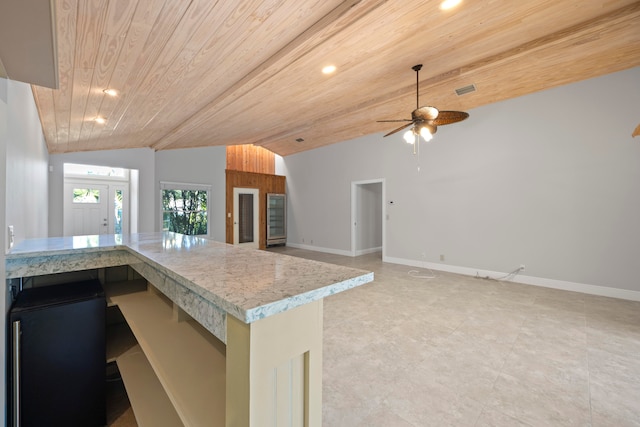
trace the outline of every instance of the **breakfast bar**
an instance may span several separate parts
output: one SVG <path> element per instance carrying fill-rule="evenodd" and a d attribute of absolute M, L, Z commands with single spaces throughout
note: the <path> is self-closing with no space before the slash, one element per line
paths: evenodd
<path fill-rule="evenodd" d="M 26 240 L 17 244 L 6 257 L 6 279 L 20 279 L 77 271 L 107 269 L 111 267 L 128 266 L 136 274 L 130 280 L 104 284 L 108 303 L 118 306 L 136 340 L 115 356 L 139 425 L 232 426 L 322 426 L 322 344 L 323 298 L 372 281 L 372 272 L 220 243 L 200 237 L 161 232 L 127 235 L 81 236 Z"/>

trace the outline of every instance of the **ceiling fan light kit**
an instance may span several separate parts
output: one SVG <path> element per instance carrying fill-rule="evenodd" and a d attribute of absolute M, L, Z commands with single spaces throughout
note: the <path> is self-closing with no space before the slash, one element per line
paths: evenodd
<path fill-rule="evenodd" d="M 384 135 L 384 137 L 394 134 L 410 126 L 413 126 L 403 136 L 406 142 L 410 144 L 414 144 L 414 154 L 417 153 L 415 145 L 419 143 L 420 135 L 427 142 L 431 140 L 436 132 L 438 125 L 446 125 L 458 122 L 464 120 L 469 117 L 469 113 L 458 111 L 439 111 L 436 107 L 430 106 L 424 106 L 420 107 L 419 100 L 419 72 L 422 68 L 422 64 L 417 64 L 411 68 L 416 72 L 416 108 L 411 114 L 412 119 L 386 120 L 381 120 L 377 122 L 408 122 Z"/>

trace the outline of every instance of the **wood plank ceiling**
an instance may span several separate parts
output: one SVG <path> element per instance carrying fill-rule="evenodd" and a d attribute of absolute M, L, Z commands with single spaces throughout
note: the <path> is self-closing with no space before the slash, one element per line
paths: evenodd
<path fill-rule="evenodd" d="M 56 0 L 60 88 L 32 87 L 50 153 L 123 148 L 150 147 L 158 150 L 219 145 L 256 144 L 284 156 L 395 127 L 375 120 L 409 117 L 415 105 L 415 75 L 410 67 L 421 62 L 421 102 L 446 110 L 465 110 L 560 85 L 640 65 L 640 2 L 619 0 L 465 0 L 453 10 L 440 10 L 439 1 L 365 0 Z M 453 90 L 474 83 L 478 91 L 458 97 Z M 320 70 L 332 63 L 338 70 L 327 76 Z M 115 98 L 102 93 L 107 87 L 119 91 Z M 105 124 L 96 123 L 95 117 L 104 117 Z"/>

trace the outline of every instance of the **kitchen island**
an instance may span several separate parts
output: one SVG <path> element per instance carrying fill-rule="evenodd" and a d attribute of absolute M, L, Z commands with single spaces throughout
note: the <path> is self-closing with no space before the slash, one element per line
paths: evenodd
<path fill-rule="evenodd" d="M 167 414 L 160 417 L 168 425 L 175 425 L 176 419 L 185 426 L 270 426 L 291 425 L 320 426 L 322 407 L 322 299 L 328 296 L 373 281 L 373 273 L 361 270 L 234 246 L 198 237 L 167 233 L 143 233 L 131 235 L 76 236 L 72 237 L 25 240 L 14 247 L 6 257 L 6 279 L 22 278 L 127 265 L 148 282 L 145 290 L 121 284 L 105 288 L 109 300 L 120 308 L 138 343 L 121 355 L 123 377 L 139 423 L 145 406 L 158 409 L 164 399 L 171 404 Z M 125 372 L 142 378 L 142 399 L 131 395 Z M 128 369 L 125 361 L 136 361 L 136 368 Z M 158 401 L 151 401 L 155 393 L 159 394 Z"/>

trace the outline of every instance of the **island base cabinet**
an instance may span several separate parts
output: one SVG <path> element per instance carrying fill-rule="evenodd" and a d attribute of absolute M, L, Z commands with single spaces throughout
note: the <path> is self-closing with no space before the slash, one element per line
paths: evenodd
<path fill-rule="evenodd" d="M 117 286 L 106 287 L 110 304 L 117 305 L 135 337 L 137 344 L 116 358 L 138 425 L 151 426 L 221 427 L 225 425 L 225 383 L 226 379 L 225 346 L 199 324 L 182 312 L 166 297 L 150 284 L 147 291 L 127 292 L 118 292 Z"/>
<path fill-rule="evenodd" d="M 248 324 L 227 315 L 227 344 L 226 427 L 247 426 L 297 426 L 320 427 L 322 423 L 322 354 L 323 308 L 322 299 Z"/>

